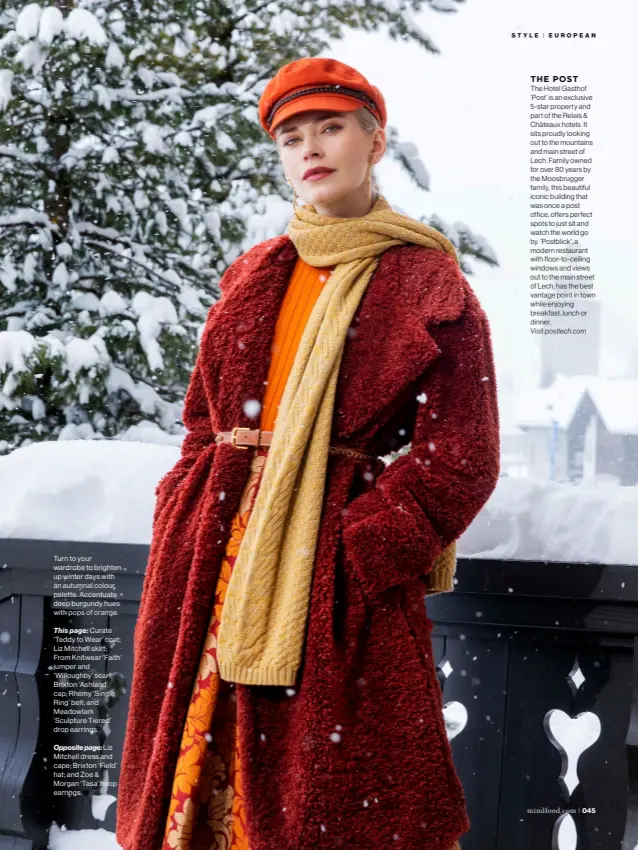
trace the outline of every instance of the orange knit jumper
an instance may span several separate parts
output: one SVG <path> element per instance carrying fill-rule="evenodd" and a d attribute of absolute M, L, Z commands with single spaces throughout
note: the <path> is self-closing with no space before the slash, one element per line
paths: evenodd
<path fill-rule="evenodd" d="M 210 850 L 219 846 L 231 850 L 249 850 L 243 805 L 234 684 L 219 678 L 216 657 L 217 636 L 227 587 L 257 492 L 268 449 L 255 449 L 250 474 L 231 525 L 230 533 L 216 588 L 214 606 L 188 711 L 175 772 L 162 850 Z M 284 297 L 276 325 L 266 389 L 259 425 L 262 430 L 273 430 L 280 401 L 307 320 L 332 269 L 312 268 L 299 257 Z"/>

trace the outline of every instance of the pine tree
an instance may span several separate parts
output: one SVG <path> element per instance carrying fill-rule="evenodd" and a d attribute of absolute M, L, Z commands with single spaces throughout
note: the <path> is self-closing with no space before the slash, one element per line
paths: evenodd
<path fill-rule="evenodd" d="M 262 89 L 280 66 L 299 57 L 318 55 L 348 27 L 369 30 L 385 25 L 390 37 L 415 42 L 433 53 L 438 50 L 411 20 L 410 11 L 420 11 L 423 1 L 305 0 L 294 11 L 284 3 L 152 0 L 58 0 L 50 6 L 6 0 L 0 13 L 0 454 L 34 441 L 67 438 L 122 438 L 130 427 L 142 423 L 168 434 L 178 434 L 182 403 L 208 307 L 219 297 L 218 281 L 226 266 L 253 241 L 266 209 L 272 220 L 273 202 L 290 196 L 274 146 L 259 125 L 257 107 Z M 388 155 L 398 159 L 419 186 L 427 190 L 428 176 L 412 144 L 400 142 L 395 128 L 387 127 Z M 462 252 L 495 263 L 490 250 L 467 231 L 450 236 Z M 442 221 L 430 222 L 446 233 Z"/>

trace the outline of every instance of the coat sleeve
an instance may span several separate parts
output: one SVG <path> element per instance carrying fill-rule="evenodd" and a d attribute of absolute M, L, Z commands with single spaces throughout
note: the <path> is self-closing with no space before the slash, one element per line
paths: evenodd
<path fill-rule="evenodd" d="M 156 500 L 153 519 L 153 529 L 163 509 L 176 488 L 186 477 L 203 450 L 213 443 L 214 437 L 202 375 L 202 354 L 200 348 L 185 396 L 182 415 L 182 420 L 187 430 L 181 445 L 181 456 L 175 464 L 158 482 L 155 489 Z M 221 297 L 209 308 L 204 333 L 212 317 L 223 301 L 225 293 L 229 291 L 235 281 L 240 269 L 239 263 L 245 255 L 241 256 L 227 267 L 219 283 Z"/>
<path fill-rule="evenodd" d="M 440 349 L 440 355 L 415 384 L 418 406 L 410 452 L 391 463 L 377 479 L 373 488 L 356 497 L 348 507 L 342 529 L 344 553 L 354 568 L 369 601 L 395 584 L 423 577 L 431 571 L 436 557 L 461 535 L 484 505 L 496 486 L 500 465 L 499 418 L 492 346 L 487 318 L 471 288 L 466 282 L 466 304 L 460 318 L 432 327 L 431 334 Z"/>

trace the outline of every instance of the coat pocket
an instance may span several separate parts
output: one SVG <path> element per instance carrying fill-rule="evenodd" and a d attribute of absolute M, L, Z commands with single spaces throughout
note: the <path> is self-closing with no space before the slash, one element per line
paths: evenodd
<path fill-rule="evenodd" d="M 351 663 L 361 642 L 362 631 L 365 627 L 368 608 L 362 586 L 356 574 L 356 570 L 348 558 L 342 537 L 342 525 L 340 524 L 335 558 L 333 628 L 333 637 L 335 645 L 339 650 L 348 665 Z"/>

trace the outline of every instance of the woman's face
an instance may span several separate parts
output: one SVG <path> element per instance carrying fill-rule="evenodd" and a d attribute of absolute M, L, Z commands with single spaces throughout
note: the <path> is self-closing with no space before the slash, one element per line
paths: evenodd
<path fill-rule="evenodd" d="M 362 128 L 353 112 L 332 112 L 313 110 L 299 113 L 282 122 L 275 130 L 278 150 L 284 170 L 301 200 L 314 206 L 320 215 L 344 217 L 358 217 L 366 214 L 371 206 L 367 177 L 368 169 L 382 158 L 386 148 L 383 128 L 379 128 L 369 135 Z M 306 172 L 317 167 L 332 169 L 330 173 L 318 179 L 306 177 Z"/>

